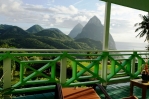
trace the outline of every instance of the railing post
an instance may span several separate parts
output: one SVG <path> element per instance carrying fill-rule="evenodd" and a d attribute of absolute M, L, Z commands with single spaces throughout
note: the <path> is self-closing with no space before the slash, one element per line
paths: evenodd
<path fill-rule="evenodd" d="M 11 87 L 11 59 L 9 58 L 7 58 L 3 60 L 3 76 L 4 74 L 3 79 L 3 89 L 6 89 Z M 11 99 L 10 96 L 6 95 L 4 95 L 4 99 Z"/>
<path fill-rule="evenodd" d="M 77 76 L 77 65 L 76 61 L 73 61 L 72 68 L 73 68 L 72 71 L 72 76 L 75 80 Z"/>
<path fill-rule="evenodd" d="M 99 72 L 99 63 L 98 60 L 94 67 L 94 72 L 97 76 Z"/>
<path fill-rule="evenodd" d="M 111 73 L 114 74 L 115 74 L 115 68 L 116 68 L 115 64 L 115 60 L 112 60 L 111 63 Z"/>
<path fill-rule="evenodd" d="M 67 58 L 63 58 L 61 61 L 60 72 L 60 83 L 63 84 L 66 82 L 67 75 L 66 77 L 67 73 Z"/>
<path fill-rule="evenodd" d="M 55 81 L 56 75 L 56 63 L 54 61 L 53 64 L 51 68 L 51 79 Z"/>
<path fill-rule="evenodd" d="M 135 68 L 136 63 L 136 59 L 134 58 L 133 57 L 131 69 L 131 73 L 134 74 L 136 72 L 135 70 L 136 66 Z"/>
<path fill-rule="evenodd" d="M 102 62 L 102 66 L 101 77 L 106 81 L 107 81 L 107 68 L 108 56 L 108 52 L 103 52 L 104 57 Z M 106 83 L 107 82 L 103 83 L 103 86 L 106 86 L 108 84 Z"/>
<path fill-rule="evenodd" d="M 24 70 L 24 63 L 20 63 L 20 82 L 23 83 Z"/>

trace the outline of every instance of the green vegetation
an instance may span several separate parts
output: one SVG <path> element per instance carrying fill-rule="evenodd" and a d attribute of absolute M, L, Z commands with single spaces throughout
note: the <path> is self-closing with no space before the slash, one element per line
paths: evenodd
<path fill-rule="evenodd" d="M 80 38 L 82 39 L 77 39 L 74 41 L 78 42 L 82 42 L 86 44 L 88 44 L 88 46 L 92 47 L 94 49 L 98 49 L 102 50 L 102 43 L 100 41 L 96 41 L 88 38 Z"/>
<path fill-rule="evenodd" d="M 135 37 L 139 36 L 140 38 L 146 36 L 145 41 L 148 40 L 149 40 L 149 14 L 147 15 L 141 15 L 139 16 L 143 19 L 142 20 L 140 23 L 136 23 L 135 26 L 138 26 L 135 31 L 135 32 L 139 32 L 137 31 L 141 30 L 137 36 Z"/>
<path fill-rule="evenodd" d="M 44 29 L 38 25 L 35 25 L 27 30 L 27 31 L 24 30 L 19 27 L 15 26 L 4 25 L 0 25 L 0 47 L 3 48 L 7 48 L 11 47 L 18 48 L 23 48 L 46 49 L 91 49 L 101 49 L 101 45 L 102 46 L 100 41 L 97 42 L 93 40 L 88 39 L 76 40 L 76 41 L 68 36 L 69 35 L 66 35 L 58 29 L 54 28 L 46 29 Z M 33 32 L 34 31 L 36 31 L 36 33 L 30 33 L 29 30 Z M 8 46 L 5 46 L 6 45 Z"/>

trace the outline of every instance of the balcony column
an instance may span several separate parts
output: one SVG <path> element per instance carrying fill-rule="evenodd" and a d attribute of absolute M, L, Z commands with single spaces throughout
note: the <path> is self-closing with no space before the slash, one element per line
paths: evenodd
<path fill-rule="evenodd" d="M 11 87 L 11 59 L 9 58 L 7 58 L 3 60 L 3 89 L 6 89 Z M 11 99 L 9 95 L 4 95 L 4 99 Z"/>
<path fill-rule="evenodd" d="M 103 40 L 103 50 L 108 50 L 108 47 L 109 43 L 108 45 L 109 41 L 109 35 L 110 21 L 110 17 L 111 7 L 111 3 L 110 2 L 106 2 L 105 8 L 105 12 L 104 25 L 104 33 L 103 37 L 104 35 Z"/>
<path fill-rule="evenodd" d="M 109 46 L 109 34 L 110 22 L 110 18 L 111 6 L 111 2 L 106 2 L 105 9 L 105 13 L 104 24 L 104 28 L 103 43 L 103 51 L 107 51 Z M 102 64 L 102 74 L 101 75 L 103 79 L 107 81 L 107 66 L 108 56 L 107 56 L 103 59 Z M 106 83 L 104 83 L 102 84 L 106 86 Z"/>
<path fill-rule="evenodd" d="M 60 83 L 63 84 L 66 82 L 67 75 L 66 77 L 67 73 L 67 58 L 63 58 L 61 61 L 60 72 Z"/>

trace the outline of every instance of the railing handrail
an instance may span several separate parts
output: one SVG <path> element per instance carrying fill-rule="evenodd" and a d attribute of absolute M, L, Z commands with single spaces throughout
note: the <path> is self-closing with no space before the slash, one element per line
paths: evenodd
<path fill-rule="evenodd" d="M 11 86 L 15 88 L 15 90 L 11 93 L 19 93 L 20 89 L 22 91 L 20 92 L 39 90 L 46 90 L 53 87 L 46 86 L 41 88 L 42 87 L 31 88 L 21 89 L 19 88 L 25 85 L 40 84 L 55 82 L 59 82 L 62 86 L 66 87 L 71 86 L 79 86 L 97 83 L 108 84 L 106 83 L 114 82 L 118 80 L 127 80 L 135 78 L 140 76 L 141 71 L 141 67 L 143 63 L 144 65 L 144 57 L 149 54 L 148 51 L 144 50 L 111 50 L 105 50 L 107 51 L 99 50 L 90 50 L 68 49 L 14 49 L 0 48 L 0 60 L 3 61 L 3 71 L 7 71 L 7 75 L 6 75 L 3 80 L 4 82 L 5 80 L 3 89 L 5 89 L 11 87 Z M 11 85 L 11 68 L 13 63 L 17 63 L 17 65 L 19 69 L 18 74 L 19 72 L 19 81 L 17 82 L 13 85 Z M 125 78 L 119 77 L 119 79 L 115 79 L 115 76 L 117 76 L 117 74 L 121 72 L 121 71 L 126 73 L 128 75 L 124 75 Z M 36 76 L 40 75 L 45 78 L 45 80 L 39 79 L 41 80 L 34 80 L 34 77 L 38 77 Z M 71 69 L 67 75 L 67 71 L 69 68 L 70 64 L 69 62 L 69 66 L 68 66 L 67 60 L 68 58 L 71 62 Z M 24 72 L 27 67 L 30 71 L 31 70 L 30 74 L 24 75 L 26 73 Z M 111 62 L 111 66 L 109 70 L 108 69 L 108 65 L 107 65 L 109 61 Z M 37 68 L 35 67 L 31 67 L 35 64 L 41 65 Z M 137 62 L 137 70 L 135 70 L 135 62 Z M 60 77 L 57 79 L 57 74 L 55 73 L 59 73 Z M 58 72 L 56 70 L 56 66 L 58 66 Z M 48 74 L 46 70 L 46 69 L 49 69 Z M 35 55 L 37 59 L 33 59 Z M 84 79 L 88 79 L 85 82 Z M 89 74 L 87 75 L 87 77 L 85 73 Z M 122 57 L 125 56 L 127 57 Z M 78 70 L 79 67 L 79 72 Z M 9 82 L 8 80 L 9 77 Z M 89 80 L 92 79 L 94 80 Z"/>
<path fill-rule="evenodd" d="M 46 51 L 51 52 L 55 51 L 53 52 L 66 52 L 64 51 L 69 52 L 97 52 L 95 51 L 100 52 L 149 52 L 149 51 L 145 50 L 89 50 L 75 49 L 22 49 L 8 48 L 0 48 L 0 51 L 29 51 L 33 52 L 31 51 L 45 52 Z"/>

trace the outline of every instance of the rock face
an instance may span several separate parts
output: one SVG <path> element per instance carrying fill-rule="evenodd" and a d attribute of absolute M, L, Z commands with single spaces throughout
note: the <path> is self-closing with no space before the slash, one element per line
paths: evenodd
<path fill-rule="evenodd" d="M 72 38 L 75 38 L 80 32 L 81 34 L 81 32 L 83 28 L 83 27 L 79 22 L 70 32 L 68 35 Z"/>
<path fill-rule="evenodd" d="M 74 38 L 76 39 L 85 38 L 89 38 L 97 41 L 101 41 L 103 43 L 104 28 L 104 26 L 102 25 L 100 20 L 95 16 L 93 16 L 84 27 L 82 30 L 83 31 Z M 116 49 L 115 43 L 112 36 L 111 35 L 110 33 L 109 36 L 109 49 Z"/>

